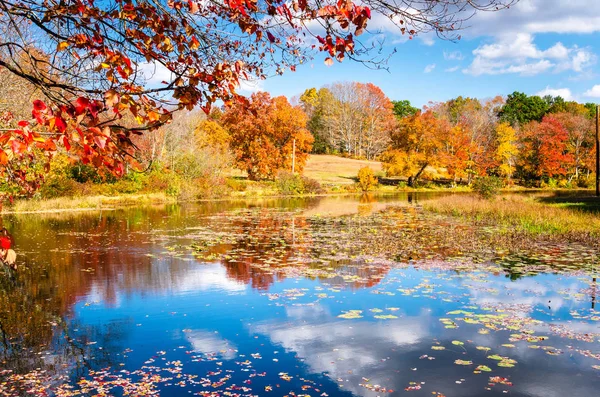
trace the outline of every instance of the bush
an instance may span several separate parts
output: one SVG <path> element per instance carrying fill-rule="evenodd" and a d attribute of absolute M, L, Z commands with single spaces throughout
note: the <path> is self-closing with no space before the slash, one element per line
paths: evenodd
<path fill-rule="evenodd" d="M 370 167 L 366 166 L 359 170 L 358 175 L 358 185 L 360 189 L 364 192 L 374 189 L 378 184 L 378 180 L 375 175 L 373 171 Z"/>
<path fill-rule="evenodd" d="M 246 190 L 247 186 L 247 184 L 243 181 L 237 179 L 231 178 L 227 178 L 225 181 L 227 187 L 232 190 L 238 192 L 242 192 Z"/>
<path fill-rule="evenodd" d="M 472 187 L 475 192 L 477 192 L 480 197 L 487 199 L 489 199 L 497 195 L 502 187 L 502 180 L 495 176 L 479 177 L 474 181 Z"/>
<path fill-rule="evenodd" d="M 276 187 L 279 192 L 284 195 L 318 194 L 323 193 L 323 189 L 318 181 L 310 178 L 296 175 L 286 171 L 279 171 L 276 177 L 275 182 Z"/>
<path fill-rule="evenodd" d="M 552 178 L 548 178 L 548 180 L 541 183 L 541 188 L 543 188 L 556 189 L 558 186 L 558 182 L 556 179 Z"/>
<path fill-rule="evenodd" d="M 305 194 L 321 194 L 325 192 L 323 188 L 319 182 L 318 181 L 311 178 L 305 177 L 301 177 L 303 185 Z"/>
<path fill-rule="evenodd" d="M 53 175 L 44 182 L 40 189 L 40 196 L 45 199 L 48 199 L 62 197 L 70 197 L 74 196 L 78 193 L 79 189 L 79 183 L 71 179 L 65 177 L 57 176 Z"/>
<path fill-rule="evenodd" d="M 279 171 L 275 179 L 275 184 L 279 192 L 284 195 L 288 195 L 303 194 L 304 188 L 301 178 L 287 171 Z"/>
<path fill-rule="evenodd" d="M 593 174 L 588 176 L 580 175 L 576 182 L 577 187 L 586 189 L 590 189 L 595 187 L 595 179 Z"/>

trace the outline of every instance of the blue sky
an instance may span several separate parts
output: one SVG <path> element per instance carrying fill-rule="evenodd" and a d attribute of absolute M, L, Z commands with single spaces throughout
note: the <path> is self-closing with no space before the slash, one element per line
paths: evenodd
<path fill-rule="evenodd" d="M 388 70 L 372 70 L 350 60 L 325 67 L 323 54 L 317 54 L 314 61 L 299 67 L 295 73 L 290 72 L 260 82 L 255 88 L 290 97 L 300 94 L 305 88 L 318 87 L 338 81 L 371 82 L 381 87 L 391 100 L 408 99 L 418 107 L 433 101 L 443 101 L 459 95 L 482 98 L 505 95 L 517 90 L 530 94 L 551 94 L 582 102 L 600 102 L 600 75 L 597 71 L 600 51 L 600 8 L 595 0 L 522 0 L 509 10 L 493 13 L 480 13 L 469 21 L 470 27 L 462 32 L 463 38 L 457 42 L 445 41 L 426 35 L 407 41 L 378 15 L 374 15 L 370 25 L 382 26 L 386 39 L 386 49 L 397 51 L 388 62 Z"/>

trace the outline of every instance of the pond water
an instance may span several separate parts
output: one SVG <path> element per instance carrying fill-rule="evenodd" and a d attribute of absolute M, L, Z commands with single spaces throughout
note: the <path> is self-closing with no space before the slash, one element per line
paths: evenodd
<path fill-rule="evenodd" d="M 5 216 L 2 223 L 13 233 L 21 267 L 17 273 L 0 273 L 0 396 L 40 395 L 281 396 L 566 396 L 594 396 L 600 389 L 600 312 L 596 306 L 598 265 L 597 253 L 583 246 L 541 243 L 522 248 L 491 246 L 499 231 L 485 226 L 474 227 L 423 211 L 418 202 L 432 196 L 396 196 L 351 198 L 344 197 L 211 203 L 69 214 Z"/>

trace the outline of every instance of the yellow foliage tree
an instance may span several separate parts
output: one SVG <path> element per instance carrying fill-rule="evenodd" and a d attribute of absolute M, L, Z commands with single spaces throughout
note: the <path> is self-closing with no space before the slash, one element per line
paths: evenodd
<path fill-rule="evenodd" d="M 496 131 L 497 147 L 495 155 L 495 159 L 499 164 L 498 169 L 501 176 L 506 180 L 510 180 L 515 170 L 515 165 L 518 154 L 517 139 L 516 132 L 507 121 L 496 125 Z"/>

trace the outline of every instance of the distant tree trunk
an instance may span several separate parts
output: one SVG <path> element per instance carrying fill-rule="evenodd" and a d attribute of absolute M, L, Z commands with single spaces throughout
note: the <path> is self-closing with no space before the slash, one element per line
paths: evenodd
<path fill-rule="evenodd" d="M 417 174 L 408 178 L 408 186 L 413 187 L 415 186 L 420 176 L 425 169 L 428 165 L 428 163 L 425 163 L 422 167 L 417 173 Z"/>

